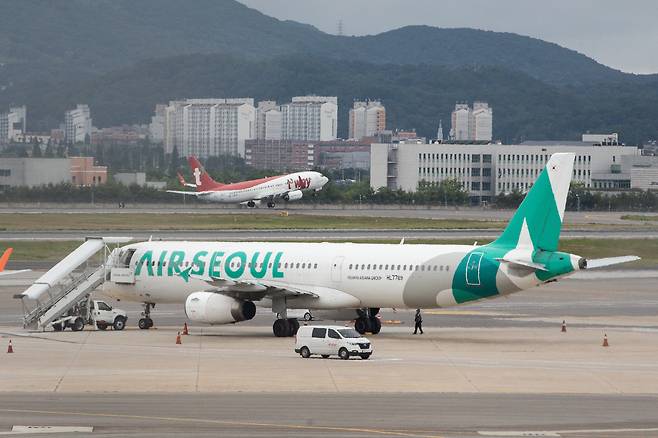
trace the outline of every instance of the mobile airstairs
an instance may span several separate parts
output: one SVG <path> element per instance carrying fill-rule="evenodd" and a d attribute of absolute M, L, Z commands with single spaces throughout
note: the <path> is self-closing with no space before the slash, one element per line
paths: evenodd
<path fill-rule="evenodd" d="M 23 321 L 24 328 L 35 330 L 44 330 L 52 323 L 64 320 L 69 316 L 73 317 L 83 312 L 88 312 L 90 295 L 93 291 L 104 283 L 110 272 L 107 261 L 110 250 L 108 245 L 126 243 L 133 239 L 126 237 L 87 237 L 85 242 L 54 266 L 37 280 L 21 294 L 14 295 L 14 298 L 22 300 L 24 316 Z M 95 267 L 90 261 L 100 250 L 104 251 L 103 263 Z M 84 265 L 83 270 L 78 269 Z"/>

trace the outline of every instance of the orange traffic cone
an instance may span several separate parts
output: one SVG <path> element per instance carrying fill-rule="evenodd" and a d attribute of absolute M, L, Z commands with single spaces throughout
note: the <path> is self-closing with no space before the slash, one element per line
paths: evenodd
<path fill-rule="evenodd" d="M 7 353 L 14 353 L 11 339 L 10 338 L 8 346 Z"/>
<path fill-rule="evenodd" d="M 183 330 L 182 335 L 189 335 L 188 326 L 186 322 L 185 321 Z"/>
<path fill-rule="evenodd" d="M 567 332 L 566 323 L 563 319 L 563 322 L 561 328 L 561 332 Z"/>
<path fill-rule="evenodd" d="M 176 338 L 176 342 L 177 346 L 178 344 L 182 344 L 181 337 L 181 335 L 179 331 Z"/>
<path fill-rule="evenodd" d="M 607 339 L 607 334 L 604 333 L 604 337 L 602 346 L 605 347 L 609 347 L 608 338 Z"/>

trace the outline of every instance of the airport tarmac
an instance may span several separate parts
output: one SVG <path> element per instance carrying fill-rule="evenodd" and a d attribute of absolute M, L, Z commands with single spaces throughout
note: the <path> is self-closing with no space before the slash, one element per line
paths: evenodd
<path fill-rule="evenodd" d="M 299 203 L 279 204 L 276 209 L 258 208 L 252 209 L 227 205 L 198 203 L 194 204 L 152 204 L 128 205 L 120 210 L 115 204 L 74 204 L 52 203 L 5 204 L 0 203 L 0 214 L 27 213 L 71 213 L 114 214 L 134 213 L 147 214 L 170 213 L 228 214 L 277 215 L 283 210 L 296 214 L 330 216 L 347 216 L 403 218 L 497 220 L 506 221 L 510 219 L 515 210 L 509 209 L 497 209 L 474 207 L 456 207 L 395 205 L 357 204 L 311 204 Z M 600 211 L 568 211 L 564 219 L 566 225 L 584 224 L 632 225 L 638 223 L 621 218 L 627 215 L 650 215 L 655 213 Z"/>
<path fill-rule="evenodd" d="M 129 326 L 124 332 L 101 331 L 28 333 L 17 327 L 21 304 L 12 299 L 38 272 L 0 280 L 0 330 L 3 344 L 12 338 L 15 353 L 0 360 L 0 433 L 16 425 L 50 425 L 95 427 L 90 436 L 380 436 L 527 436 L 609 436 L 658 436 L 658 271 L 607 271 L 579 273 L 576 277 L 502 298 L 462 307 L 424 311 L 426 335 L 412 335 L 412 312 L 384 310 L 382 334 L 371 337 L 376 351 L 371 360 L 303 359 L 292 351 L 294 340 L 271 336 L 272 312 L 261 308 L 252 322 L 213 327 L 191 324 L 191 335 L 183 337 L 183 345 L 175 345 L 175 336 L 185 320 L 181 305 L 158 306 L 153 313 L 156 329 L 144 332 L 134 328 L 140 307 L 134 303 L 110 303 L 129 311 Z M 561 320 L 567 320 L 567 333 L 560 332 Z M 611 347 L 601 347 L 604 332 Z"/>

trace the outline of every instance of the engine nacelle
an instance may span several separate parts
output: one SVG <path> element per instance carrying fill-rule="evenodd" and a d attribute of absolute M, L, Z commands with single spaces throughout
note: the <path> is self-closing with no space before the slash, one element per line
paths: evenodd
<path fill-rule="evenodd" d="M 252 319 L 256 313 L 256 308 L 253 302 L 249 301 L 238 300 L 221 294 L 208 292 L 194 292 L 187 297 L 185 304 L 185 313 L 190 320 L 209 324 L 225 324 L 248 320 Z"/>
<path fill-rule="evenodd" d="M 301 190 L 296 190 L 289 192 L 283 196 L 283 199 L 287 201 L 293 201 L 301 199 L 303 196 L 303 194 Z"/>

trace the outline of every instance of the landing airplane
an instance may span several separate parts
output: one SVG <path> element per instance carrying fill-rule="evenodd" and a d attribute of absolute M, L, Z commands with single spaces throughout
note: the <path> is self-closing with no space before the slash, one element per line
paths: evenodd
<path fill-rule="evenodd" d="M 280 198 L 287 202 L 302 199 L 304 190 L 320 191 L 329 179 L 318 172 L 306 171 L 228 184 L 218 183 L 210 177 L 201 164 L 195 157 L 188 157 L 188 162 L 195 179 L 194 183 L 187 183 L 182 176 L 178 174 L 179 180 L 183 186 L 193 188 L 197 191 L 184 191 L 168 190 L 169 193 L 191 195 L 208 202 L 231 203 L 243 203 L 252 208 L 264 200 L 269 208 L 275 208 L 276 199 Z"/>
<path fill-rule="evenodd" d="M 13 251 L 13 248 L 10 247 L 5 250 L 3 254 L 0 258 L 0 276 L 7 276 L 30 271 L 29 269 L 21 270 L 4 270 Z"/>
<path fill-rule="evenodd" d="M 356 331 L 378 333 L 382 327 L 376 315 L 380 308 L 442 308 L 503 296 L 550 282 L 582 270 L 638 260 L 634 255 L 589 261 L 577 255 L 558 251 L 559 239 L 574 162 L 574 153 L 558 153 L 553 155 L 500 237 L 486 245 L 416 245 L 392 244 L 152 241 L 132 244 L 114 250 L 109 257 L 110 280 L 103 285 L 104 292 L 117 298 L 145 302 L 145 316 L 139 323 L 140 328 L 151 327 L 150 308 L 157 303 L 181 303 L 189 320 L 210 324 L 226 324 L 252 319 L 256 312 L 256 304 L 270 308 L 278 316 L 273 325 L 274 336 L 294 336 L 299 326 L 298 320 L 287 317 L 287 309 L 302 308 L 323 311 L 327 319 L 346 320 L 354 318 Z"/>

